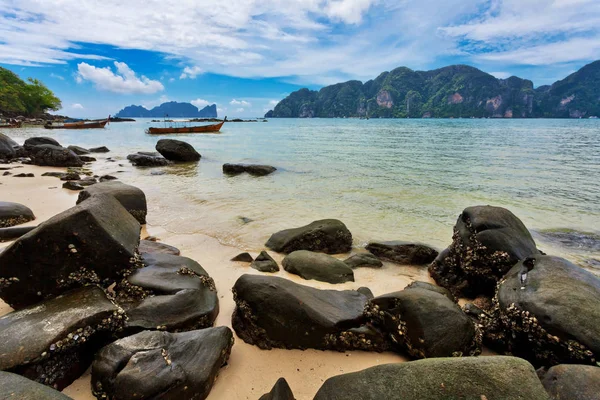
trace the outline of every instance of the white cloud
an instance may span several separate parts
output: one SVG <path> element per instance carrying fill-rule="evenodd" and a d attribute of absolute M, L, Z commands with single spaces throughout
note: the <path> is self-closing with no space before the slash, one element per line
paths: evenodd
<path fill-rule="evenodd" d="M 244 112 L 245 109 L 243 108 L 237 108 L 236 111 L 238 113 Z"/>
<path fill-rule="evenodd" d="M 251 103 L 244 100 L 240 100 L 232 99 L 229 104 L 232 105 L 248 107 L 251 107 Z"/>
<path fill-rule="evenodd" d="M 75 103 L 71 105 L 71 108 L 74 109 L 79 109 L 81 110 L 85 108 L 79 103 Z"/>
<path fill-rule="evenodd" d="M 171 78 L 170 77 L 169 82 L 174 82 L 175 80 L 175 78 Z"/>
<path fill-rule="evenodd" d="M 192 100 L 191 103 L 199 109 L 201 109 L 209 105 L 214 104 L 206 100 L 198 98 L 199 99 Z"/>
<path fill-rule="evenodd" d="M 51 72 L 50 77 L 61 80 L 65 81 L 64 80 L 66 79 L 62 76 L 57 74 L 52 73 Z"/>
<path fill-rule="evenodd" d="M 507 72 L 489 72 L 489 74 L 499 79 L 506 79 L 512 76 L 512 74 Z"/>
<path fill-rule="evenodd" d="M 203 69 L 197 66 L 193 66 L 195 67 L 185 67 L 182 73 L 179 78 L 180 79 L 187 79 L 187 78 L 191 79 L 195 79 L 197 75 L 201 74 L 205 71 Z"/>
<path fill-rule="evenodd" d="M 138 77 L 135 72 L 124 63 L 115 61 L 116 73 L 109 67 L 101 68 L 93 66 L 83 62 L 78 64 L 77 82 L 80 83 L 85 80 L 94 83 L 98 89 L 123 94 L 152 94 L 164 90 L 164 86 L 158 81 L 150 79 L 144 76 Z"/>

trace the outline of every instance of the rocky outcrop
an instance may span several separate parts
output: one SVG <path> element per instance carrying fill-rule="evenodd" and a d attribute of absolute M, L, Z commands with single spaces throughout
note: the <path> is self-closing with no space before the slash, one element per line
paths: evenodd
<path fill-rule="evenodd" d="M 333 257 L 326 254 L 318 253 L 304 250 L 300 250 L 291 253 L 283 259 L 282 264 L 285 270 L 290 273 L 298 275 L 304 279 L 309 280 L 316 280 L 334 284 L 354 281 L 354 275 L 352 269 L 343 262 Z"/>
<path fill-rule="evenodd" d="M 10 313 L 0 318 L 0 339 L 2 346 L 0 361 L 0 370 L 15 372 L 31 379 L 49 386 L 53 386 L 61 390 L 81 375 L 91 363 L 94 353 L 103 343 L 103 338 L 121 329 L 125 319 L 123 311 L 109 300 L 103 290 L 94 286 L 88 286 L 64 294 L 51 300 Z"/>
<path fill-rule="evenodd" d="M 496 284 L 508 270 L 520 260 L 531 255 L 539 254 L 532 236 L 522 222 L 511 212 L 504 208 L 489 206 L 467 207 L 460 216 L 454 228 L 453 241 L 449 248 L 442 252 L 429 267 L 429 272 L 438 284 L 449 289 L 458 297 L 464 296 L 475 297 L 480 294 L 493 295 Z"/>
<path fill-rule="evenodd" d="M 121 273 L 136 267 L 136 252 L 139 242 L 140 225 L 112 196 L 95 196 L 51 218 L 17 240 L 0 254 L 0 297 L 13 308 L 19 309 L 58 295 L 76 287 L 91 283 L 108 286 L 118 278 Z"/>
<path fill-rule="evenodd" d="M 343 262 L 351 268 L 367 267 L 374 268 L 382 268 L 383 264 L 376 256 L 370 253 L 359 253 L 348 258 Z"/>
<path fill-rule="evenodd" d="M 476 312 L 484 330 L 484 339 L 495 349 L 527 359 L 535 365 L 553 365 L 563 363 L 596 364 L 600 351 L 600 278 L 562 258 L 540 255 L 527 258 L 513 267 L 499 284 L 492 309 Z"/>
<path fill-rule="evenodd" d="M 223 173 L 229 175 L 235 176 L 243 173 L 247 173 L 254 176 L 265 176 L 270 174 L 276 171 L 276 168 L 268 165 L 242 164 L 231 164 L 227 163 L 223 165 Z"/>
<path fill-rule="evenodd" d="M 537 377 L 533 368 L 527 361 L 513 357 L 496 357 L 437 358 L 394 364 L 379 365 L 357 372 L 335 376 L 326 380 L 315 396 L 313 400 L 376 400 L 380 399 L 393 400 L 421 399 L 434 400 L 460 399 L 479 400 L 489 399 L 516 400 L 548 400 L 548 396 Z"/>
<path fill-rule="evenodd" d="M 279 378 L 270 392 L 265 394 L 258 399 L 260 400 L 295 400 L 294 396 L 287 382 L 284 378 Z"/>
<path fill-rule="evenodd" d="M 231 330 L 225 326 L 180 333 L 156 332 L 146 331 L 117 341 L 103 348 L 97 355 L 92 367 L 92 389 L 96 397 L 118 400 L 156 399 L 170 400 L 205 399 L 209 394 L 221 367 L 227 363 L 234 340 Z"/>
<path fill-rule="evenodd" d="M 194 147 L 187 143 L 182 141 L 170 139 L 160 139 L 156 145 L 156 149 L 162 156 L 168 160 L 178 162 L 191 162 L 200 160 L 201 156 L 194 148 Z"/>
<path fill-rule="evenodd" d="M 277 263 L 266 251 L 262 251 L 257 258 L 253 261 L 251 261 L 251 267 L 261 272 L 265 272 L 270 273 L 278 272 L 280 269 Z"/>
<path fill-rule="evenodd" d="M 145 252 L 142 256 L 142 262 L 145 267 L 134 271 L 117 285 L 115 289 L 118 301 L 126 310 L 128 317 L 126 328 L 128 332 L 138 332 L 145 329 L 149 330 L 158 329 L 172 331 L 181 331 L 205 328 L 212 326 L 219 312 L 219 303 L 214 282 L 205 270 L 195 261 L 185 257 L 156 253 L 150 254 Z"/>
<path fill-rule="evenodd" d="M 35 400 L 72 400 L 71 398 L 56 390 L 16 374 L 0 371 L 0 398 L 4 399 Z"/>
<path fill-rule="evenodd" d="M 388 260 L 395 263 L 406 265 L 418 265 L 429 264 L 437 257 L 438 253 L 436 250 L 426 245 L 410 243 L 399 241 L 388 241 L 386 242 L 370 242 L 366 247 L 366 249 L 376 256 L 382 259 Z"/>
<path fill-rule="evenodd" d="M 169 161 L 163 157 L 158 155 L 154 155 L 151 153 L 140 152 L 128 155 L 127 158 L 134 166 L 149 167 L 164 166 L 169 164 Z"/>
<path fill-rule="evenodd" d="M 306 250 L 326 253 L 330 254 L 345 253 L 351 250 L 352 244 L 352 235 L 345 225 L 341 221 L 333 219 L 326 219 L 313 222 L 311 224 L 298 228 L 284 230 L 273 234 L 266 243 L 267 247 L 275 251 L 283 253 L 290 253 L 297 250 Z"/>
<path fill-rule="evenodd" d="M 36 219 L 31 209 L 19 203 L 7 202 L 0 201 L 0 228 L 9 227 L 25 223 Z"/>
<path fill-rule="evenodd" d="M 544 387 L 550 396 L 552 400 L 565 400 L 569 399 L 578 400 L 598 400 L 600 393 L 600 370 L 597 366 L 560 364 L 553 367 L 547 370 L 543 369 L 538 370 L 538 374 Z"/>
<path fill-rule="evenodd" d="M 47 144 L 32 147 L 29 151 L 29 155 L 34 165 L 44 166 L 67 167 L 80 167 L 84 165 L 84 162 L 71 150 L 58 146 Z"/>
<path fill-rule="evenodd" d="M 91 197 L 99 195 L 109 195 L 115 198 L 140 224 L 146 224 L 147 206 L 146 196 L 143 191 L 139 188 L 116 181 L 108 181 L 99 183 L 80 192 L 77 200 L 77 204 Z"/>

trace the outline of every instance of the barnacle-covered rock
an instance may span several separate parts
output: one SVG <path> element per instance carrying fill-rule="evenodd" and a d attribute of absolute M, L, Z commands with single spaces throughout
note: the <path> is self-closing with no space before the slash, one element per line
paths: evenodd
<path fill-rule="evenodd" d="M 431 263 L 438 256 L 438 251 L 426 245 L 418 243 L 412 243 L 400 241 L 387 241 L 385 242 L 370 242 L 366 247 L 366 249 L 378 257 L 395 263 L 409 265 L 422 265 Z"/>
<path fill-rule="evenodd" d="M 93 196 L 103 194 L 113 196 L 130 214 L 136 218 L 140 224 L 146 224 L 147 206 L 146 196 L 143 191 L 139 188 L 116 181 L 107 181 L 105 182 L 101 182 L 85 189 L 78 194 L 77 204 Z"/>
<path fill-rule="evenodd" d="M 548 400 L 548 396 L 537 377 L 533 368 L 527 361 L 514 357 L 505 357 L 496 356 L 490 357 L 434 358 L 403 363 L 380 365 L 356 372 L 335 376 L 326 380 L 315 396 L 313 400 L 406 400 L 410 399 L 433 400 L 463 399 L 468 400 L 498 399 L 507 400 Z"/>
<path fill-rule="evenodd" d="M 298 228 L 283 230 L 272 235 L 265 245 L 276 252 L 286 253 L 290 253 L 297 250 L 306 250 L 326 253 L 330 254 L 345 253 L 351 250 L 352 244 L 352 235 L 345 225 L 341 221 L 333 219 L 315 221 L 308 225 Z"/>
<path fill-rule="evenodd" d="M 228 360 L 234 340 L 231 330 L 225 326 L 179 333 L 152 331 L 145 331 L 119 340 L 105 347 L 97 354 L 92 367 L 92 389 L 97 399 L 130 400 L 159 399 L 170 400 L 205 399 L 209 394 L 221 368 Z"/>
<path fill-rule="evenodd" d="M 430 274 L 438 284 L 451 290 L 456 297 L 475 297 L 479 294 L 493 295 L 496 283 L 513 265 L 527 256 L 539 254 L 532 236 L 522 222 L 510 211 L 501 207 L 485 206 L 467 207 L 459 217 L 454 228 L 453 241 L 449 248 L 440 253 L 429 267 Z"/>
<path fill-rule="evenodd" d="M 126 318 L 122 309 L 109 300 L 101 287 L 89 286 L 73 290 L 63 295 L 36 305 L 7 314 L 0 318 L 0 370 L 14 372 L 36 381 L 62 390 L 81 375 L 91 364 L 94 352 L 105 344 L 105 340 L 122 329 Z"/>
<path fill-rule="evenodd" d="M 107 287 L 119 278 L 122 273 L 135 267 L 136 252 L 139 242 L 140 224 L 111 196 L 94 196 L 94 197 L 51 218 L 18 239 L 0 254 L 0 279 L 13 280 L 10 285 L 0 285 L 0 297 L 14 309 L 19 309 L 58 295 L 76 287 L 91 283 Z"/>
<path fill-rule="evenodd" d="M 21 204 L 12 202 L 6 202 L 0 201 L 0 228 L 5 227 L 10 227 L 34 220 L 35 217 L 31 209 Z"/>
<path fill-rule="evenodd" d="M 600 351 L 600 278 L 562 258 L 540 255 L 527 258 L 513 267 L 499 284 L 491 310 L 484 310 L 478 313 L 479 321 L 484 327 L 486 341 L 497 349 L 530 360 L 533 364 L 550 365 L 565 363 L 596 364 Z"/>

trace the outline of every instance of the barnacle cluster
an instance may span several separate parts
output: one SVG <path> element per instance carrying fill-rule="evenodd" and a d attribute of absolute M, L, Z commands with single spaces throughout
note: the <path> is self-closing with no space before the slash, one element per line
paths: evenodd
<path fill-rule="evenodd" d="M 0 219 L 0 228 L 10 227 L 22 224 L 31 221 L 31 218 L 29 218 L 22 216 L 16 216 L 18 217 L 13 217 Z"/>
<path fill-rule="evenodd" d="M 4 289 L 10 286 L 11 284 L 19 282 L 19 280 L 17 277 L 13 277 L 5 278 L 0 277 L 0 292 Z"/>
<path fill-rule="evenodd" d="M 199 274 L 187 267 L 182 267 L 176 272 L 181 275 L 197 276 L 200 280 L 203 286 L 207 288 L 212 291 L 216 292 L 216 288 L 214 280 L 209 276 Z"/>

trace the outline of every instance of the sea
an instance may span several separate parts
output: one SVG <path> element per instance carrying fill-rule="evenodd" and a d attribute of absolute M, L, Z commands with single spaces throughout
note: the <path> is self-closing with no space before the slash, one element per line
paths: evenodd
<path fill-rule="evenodd" d="M 425 243 L 442 250 L 450 244 L 453 225 L 464 208 L 476 205 L 493 205 L 507 208 L 519 217 L 532 232 L 540 249 L 548 253 L 563 256 L 592 270 L 600 270 L 600 120 L 514 119 L 271 119 L 266 122 L 226 123 L 220 134 L 147 135 L 144 130 L 151 126 L 164 126 L 148 119 L 140 119 L 135 122 L 110 123 L 104 130 L 45 130 L 37 127 L 14 130 L 8 133 L 19 142 L 30 136 L 52 136 L 62 144 L 89 147 L 106 145 L 111 153 L 99 154 L 93 169 L 98 174 L 110 174 L 145 190 L 149 203 L 148 223 L 174 233 L 202 233 L 217 238 L 221 243 L 253 251 L 262 250 L 269 236 L 279 230 L 304 225 L 318 219 L 335 218 L 344 222 L 353 234 L 355 248 L 362 248 L 371 240 L 396 240 Z M 125 159 L 129 153 L 153 150 L 159 138 L 175 138 L 192 144 L 202 156 L 201 162 L 154 168 L 135 168 Z M 245 175 L 229 177 L 222 174 L 223 163 L 255 163 L 276 166 L 277 172 L 264 178 Z"/>

